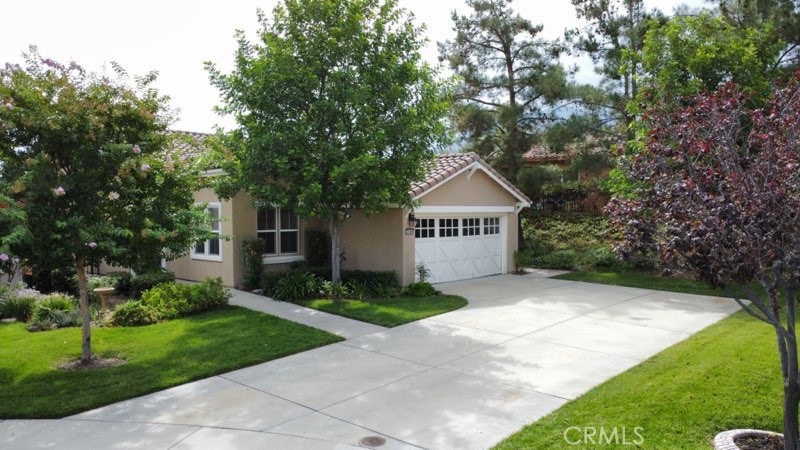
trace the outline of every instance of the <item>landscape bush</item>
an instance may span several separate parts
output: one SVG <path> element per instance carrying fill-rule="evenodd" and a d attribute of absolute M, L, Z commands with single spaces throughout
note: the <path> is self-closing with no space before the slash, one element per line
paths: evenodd
<path fill-rule="evenodd" d="M 203 282 L 191 285 L 172 282 L 162 283 L 142 294 L 141 303 L 155 311 L 159 320 L 169 320 L 198 313 L 219 306 L 227 304 L 231 294 L 223 285 L 219 278 L 215 279 L 206 278 Z"/>
<path fill-rule="evenodd" d="M 351 288 L 352 283 L 345 284 L 340 282 L 322 281 L 322 295 L 328 299 L 337 300 L 343 300 L 349 298 L 356 298 Z M 363 291 L 356 293 L 361 296 L 363 300 Z M 356 281 L 354 284 L 358 284 Z"/>
<path fill-rule="evenodd" d="M 137 275 L 131 279 L 131 295 L 136 298 L 140 298 L 144 292 L 164 283 L 174 282 L 175 278 L 173 273 L 166 271 L 160 271 L 138 275 Z"/>
<path fill-rule="evenodd" d="M 271 294 L 276 299 L 286 301 L 299 301 L 308 299 L 313 297 L 319 295 L 323 286 L 323 280 L 308 271 L 289 271 L 282 276 L 278 277 Z"/>
<path fill-rule="evenodd" d="M 131 300 L 117 307 L 113 312 L 110 319 L 109 324 L 113 326 L 140 326 L 152 324 L 158 322 L 159 316 L 157 312 L 151 307 L 146 305 L 141 301 L 137 300 Z"/>
<path fill-rule="evenodd" d="M 3 318 L 13 318 L 26 323 L 31 318 L 37 298 L 33 296 L 8 296 L 0 305 L 0 315 Z"/>
<path fill-rule="evenodd" d="M 262 257 L 264 245 L 264 241 L 260 239 L 246 240 L 242 242 L 242 288 L 246 290 L 253 290 L 260 287 L 261 280 L 261 276 L 263 272 L 263 264 Z"/>
<path fill-rule="evenodd" d="M 65 294 L 57 293 L 53 293 L 36 302 L 33 309 L 31 321 L 32 325 L 39 327 L 45 330 L 55 325 L 59 328 L 77 326 L 81 323 L 77 300 Z"/>
<path fill-rule="evenodd" d="M 438 295 L 441 293 L 433 287 L 430 283 L 426 282 L 416 282 L 408 285 L 403 291 L 403 295 L 407 297 L 425 297 Z"/>
<path fill-rule="evenodd" d="M 133 290 L 132 281 L 133 276 L 130 272 L 118 271 L 113 272 L 108 272 L 105 276 L 113 280 L 112 285 L 115 289 L 116 294 L 123 296 L 130 296 Z"/>
<path fill-rule="evenodd" d="M 534 265 L 539 268 L 557 270 L 575 270 L 576 266 L 577 254 L 574 250 L 558 250 L 539 257 L 534 259 Z"/>

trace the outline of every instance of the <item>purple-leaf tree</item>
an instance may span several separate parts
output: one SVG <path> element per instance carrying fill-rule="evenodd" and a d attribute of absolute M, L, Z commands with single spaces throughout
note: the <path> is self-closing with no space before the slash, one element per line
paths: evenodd
<path fill-rule="evenodd" d="M 623 255 L 654 251 L 668 266 L 676 267 L 714 285 L 735 287 L 736 300 L 747 313 L 772 326 L 775 330 L 784 383 L 784 432 L 786 448 L 798 449 L 798 402 L 800 398 L 795 311 L 800 278 L 800 75 L 799 71 L 789 85 L 774 88 L 766 105 L 762 109 L 748 110 L 745 96 L 731 84 L 720 86 L 716 92 L 685 99 L 680 108 L 653 107 L 641 117 L 647 133 L 645 149 L 633 160 L 630 175 L 639 188 L 634 198 L 614 199 L 606 210 L 625 233 L 625 242 L 621 248 Z"/>

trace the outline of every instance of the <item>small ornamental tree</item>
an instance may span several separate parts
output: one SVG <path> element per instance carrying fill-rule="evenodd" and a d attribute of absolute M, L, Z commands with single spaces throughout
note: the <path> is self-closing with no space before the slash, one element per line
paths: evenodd
<path fill-rule="evenodd" d="M 233 73 L 223 75 L 211 62 L 207 66 L 212 84 L 220 89 L 226 106 L 221 111 L 234 115 L 239 126 L 229 143 L 231 153 L 223 166 L 228 175 L 216 189 L 223 196 L 233 196 L 240 188 L 250 195 L 258 207 L 289 207 L 303 217 L 314 216 L 330 220 L 332 280 L 339 281 L 340 265 L 339 233 L 345 220 L 354 209 L 376 214 L 391 204 L 410 205 L 409 185 L 423 176 L 423 163 L 431 159 L 437 146 L 443 141 L 447 105 L 433 70 L 422 61 L 420 50 L 424 43 L 421 29 L 414 25 L 410 14 L 397 6 L 397 0 L 285 0 L 275 7 L 271 21 L 260 11 L 261 29 L 258 42 L 248 42 L 240 31 Z"/>
<path fill-rule="evenodd" d="M 22 221 L 25 237 L 17 230 L 12 241 L 6 242 L 11 254 L 27 259 L 47 258 L 72 264 L 77 275 L 83 327 L 82 360 L 87 363 L 91 358 L 91 332 L 85 268 L 88 262 L 104 260 L 108 263 L 143 270 L 162 258 L 170 259 L 186 253 L 193 242 L 206 236 L 202 209 L 195 208 L 193 198 L 197 177 L 189 162 L 167 151 L 169 138 L 164 132 L 170 118 L 166 106 L 166 99 L 150 87 L 156 74 L 136 78 L 136 87 L 125 84 L 125 72 L 115 65 L 116 78 L 87 72 L 75 63 L 65 65 L 41 57 L 33 47 L 25 56 L 27 66 L 7 65 L 0 72 L 0 149 L 2 156 L 0 183 L 8 192 L 4 192 L 22 212 L 14 216 Z"/>
<path fill-rule="evenodd" d="M 800 71 L 787 86 L 773 89 L 764 108 L 748 111 L 749 100 L 732 84 L 721 85 L 716 92 L 685 99 L 681 108 L 653 107 L 641 117 L 649 131 L 643 149 L 634 160 L 629 174 L 639 188 L 633 198 L 613 200 L 606 208 L 615 222 L 625 230 L 625 243 L 621 249 L 624 255 L 656 252 L 667 265 L 678 268 L 714 285 L 736 287 L 729 291 L 746 312 L 773 327 L 776 334 L 784 385 L 784 436 L 787 449 L 798 449 L 798 405 L 800 395 L 795 311 L 800 280 L 800 75 Z M 756 282 L 762 289 L 750 289 Z"/>

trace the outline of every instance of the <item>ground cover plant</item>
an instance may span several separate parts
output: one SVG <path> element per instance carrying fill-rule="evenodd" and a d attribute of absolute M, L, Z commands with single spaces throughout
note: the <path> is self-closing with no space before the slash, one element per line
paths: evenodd
<path fill-rule="evenodd" d="M 242 308 L 225 306 L 215 310 L 144 327 L 95 328 L 93 332 L 95 352 L 103 358 L 120 358 L 126 361 L 124 365 L 93 370 L 68 371 L 57 369 L 58 365 L 80 355 L 81 331 L 75 328 L 60 329 L 44 333 L 29 333 L 23 323 L 0 324 L 0 385 L 0 419 L 25 418 L 52 418 L 65 416 L 239 368 L 278 358 L 342 340 L 337 336 L 299 324 Z"/>

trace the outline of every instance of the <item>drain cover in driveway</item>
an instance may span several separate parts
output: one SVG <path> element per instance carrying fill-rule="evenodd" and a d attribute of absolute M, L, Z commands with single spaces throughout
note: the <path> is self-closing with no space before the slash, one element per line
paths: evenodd
<path fill-rule="evenodd" d="M 378 436 L 369 436 L 362 438 L 359 442 L 360 445 L 366 447 L 376 447 L 384 445 L 387 441 L 383 438 Z"/>

